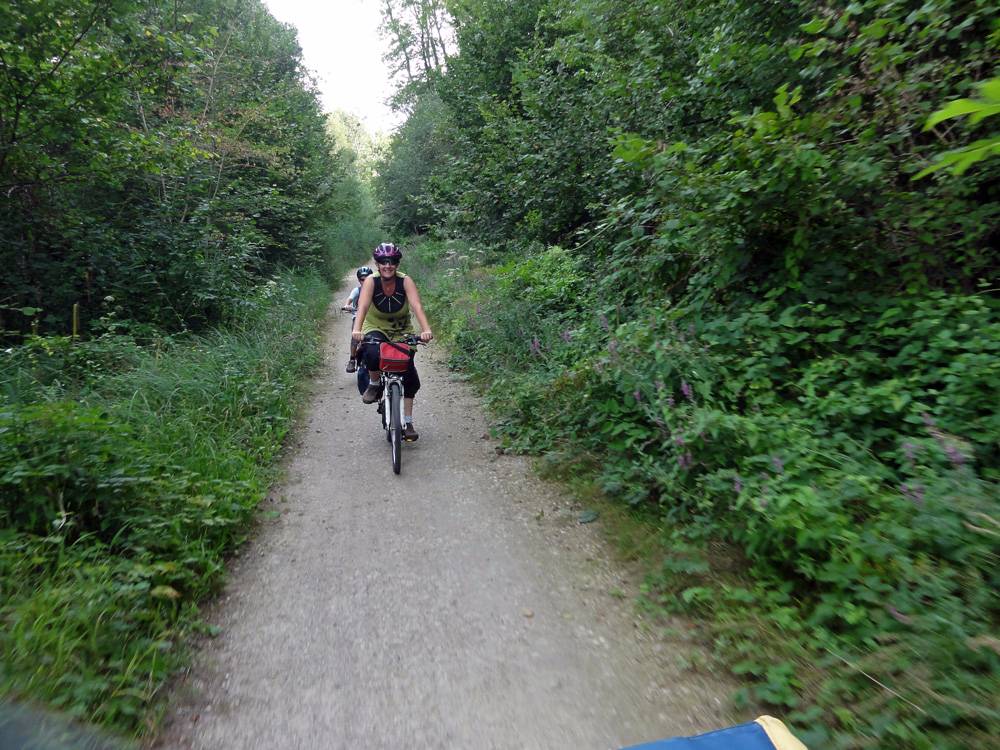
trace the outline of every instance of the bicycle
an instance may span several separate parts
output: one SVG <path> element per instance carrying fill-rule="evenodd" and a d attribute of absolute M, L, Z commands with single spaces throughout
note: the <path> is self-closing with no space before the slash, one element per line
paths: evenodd
<path fill-rule="evenodd" d="M 380 350 L 380 370 L 382 374 L 382 392 L 379 399 L 377 410 L 381 417 L 381 423 L 391 447 L 392 467 L 395 474 L 401 474 L 402 421 L 403 377 L 413 357 L 417 346 L 425 343 L 413 334 L 407 334 L 398 342 L 386 341 L 366 335 L 363 341 L 365 345 L 379 344 Z"/>

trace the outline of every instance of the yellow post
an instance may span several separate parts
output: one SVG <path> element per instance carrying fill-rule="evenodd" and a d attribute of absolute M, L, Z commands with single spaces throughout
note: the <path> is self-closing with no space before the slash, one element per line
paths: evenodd
<path fill-rule="evenodd" d="M 71 340 L 75 342 L 79 333 L 79 303 L 74 303 L 72 309 L 72 335 Z"/>

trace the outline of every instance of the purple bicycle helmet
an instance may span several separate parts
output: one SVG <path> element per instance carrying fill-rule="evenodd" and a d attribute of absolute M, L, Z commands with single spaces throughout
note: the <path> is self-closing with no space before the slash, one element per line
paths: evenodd
<path fill-rule="evenodd" d="M 402 259 L 402 254 L 398 247 L 392 243 L 382 243 L 377 246 L 373 252 L 373 259 L 377 261 L 393 260 L 398 263 Z"/>

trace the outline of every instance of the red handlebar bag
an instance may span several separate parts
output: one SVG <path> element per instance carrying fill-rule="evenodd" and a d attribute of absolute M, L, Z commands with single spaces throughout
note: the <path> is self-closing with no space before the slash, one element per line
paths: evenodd
<path fill-rule="evenodd" d="M 381 342 L 379 351 L 380 357 L 380 362 L 379 369 L 383 372 L 394 372 L 403 373 L 408 370 L 412 356 L 410 352 L 410 347 L 404 344 L 399 344 L 391 342 Z"/>

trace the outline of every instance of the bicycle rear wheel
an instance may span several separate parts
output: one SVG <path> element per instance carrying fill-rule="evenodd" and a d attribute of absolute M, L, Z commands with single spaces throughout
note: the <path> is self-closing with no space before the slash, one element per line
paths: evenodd
<path fill-rule="evenodd" d="M 401 471 L 401 454 L 402 432 L 401 424 L 402 390 L 401 384 L 397 382 L 390 382 L 389 387 L 389 428 L 392 457 L 393 472 L 398 475 Z"/>

